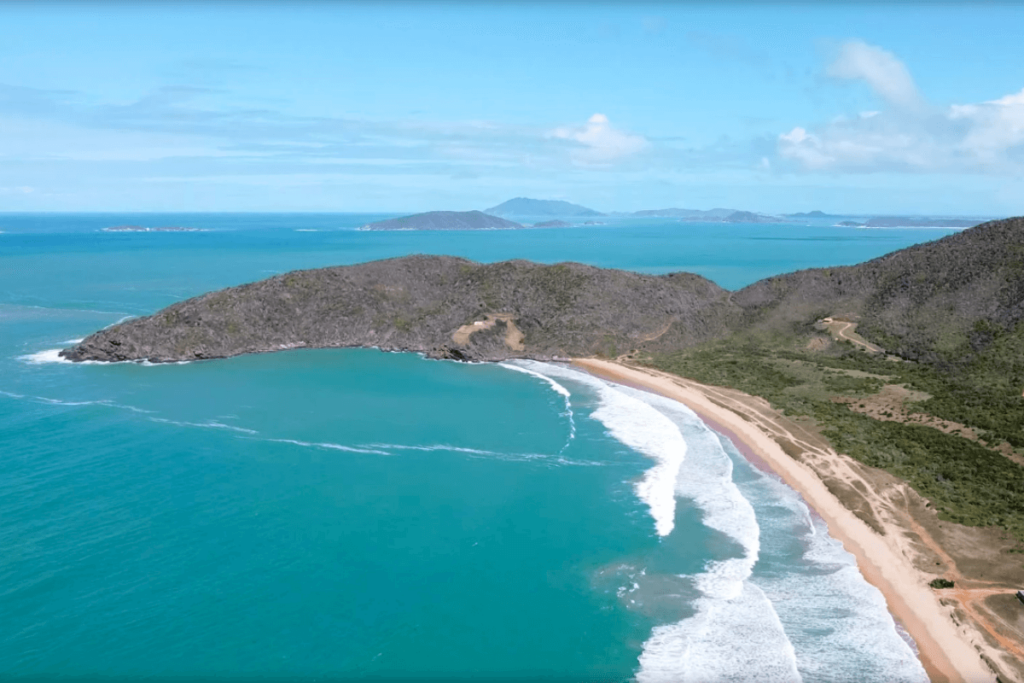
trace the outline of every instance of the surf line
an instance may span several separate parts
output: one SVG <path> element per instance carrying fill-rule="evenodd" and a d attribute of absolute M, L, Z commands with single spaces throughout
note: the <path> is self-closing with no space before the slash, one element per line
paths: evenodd
<path fill-rule="evenodd" d="M 557 393 L 563 397 L 565 405 L 565 411 L 560 415 L 567 417 L 569 425 L 569 436 L 559 452 L 559 456 L 564 453 L 576 436 L 576 426 L 571 401 L 571 393 L 567 388 L 548 376 L 526 366 L 521 361 L 498 363 L 501 367 L 535 377 L 545 382 Z"/>

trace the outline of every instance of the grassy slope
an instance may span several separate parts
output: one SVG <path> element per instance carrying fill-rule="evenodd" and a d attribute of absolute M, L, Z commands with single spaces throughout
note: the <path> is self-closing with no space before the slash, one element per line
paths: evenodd
<path fill-rule="evenodd" d="M 804 348 L 809 335 L 798 338 L 788 335 L 742 336 L 688 350 L 650 355 L 645 361 L 648 365 L 708 384 L 731 387 L 766 399 L 789 416 L 811 416 L 836 450 L 899 477 L 932 502 L 943 519 L 971 526 L 996 526 L 1004 529 L 1024 543 L 1024 468 L 989 447 L 1006 440 L 1015 446 L 1024 446 L 1024 399 L 1021 395 L 1024 367 L 1024 330 L 1020 326 L 1013 333 L 999 333 L 988 348 L 965 365 L 952 369 L 913 363 L 889 361 L 854 349 L 847 343 L 836 344 L 826 351 L 810 351 Z M 986 445 L 927 426 L 877 420 L 851 410 L 846 404 L 834 402 L 833 397 L 862 398 L 876 393 L 884 384 L 902 384 L 932 396 L 912 409 L 977 428 Z"/>

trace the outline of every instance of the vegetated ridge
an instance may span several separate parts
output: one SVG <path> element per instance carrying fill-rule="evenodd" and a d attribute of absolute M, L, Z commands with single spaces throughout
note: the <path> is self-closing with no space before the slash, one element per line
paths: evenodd
<path fill-rule="evenodd" d="M 73 360 L 145 360 L 161 362 L 224 357 L 298 347 L 378 347 L 390 350 L 417 351 L 436 357 L 476 360 L 499 360 L 515 357 L 544 359 L 617 352 L 645 342 L 685 346 L 724 334 L 736 308 L 728 303 L 728 291 L 699 276 L 685 273 L 653 276 L 576 264 L 541 265 L 520 260 L 485 265 L 458 258 L 438 256 L 411 256 L 358 265 L 293 272 L 179 302 L 149 317 L 132 320 L 100 331 L 63 354 Z M 512 325 L 523 335 L 521 342 L 506 344 L 506 333 Z M 481 328 L 455 342 L 459 328 L 476 323 Z M 485 326 L 490 315 L 498 320 Z"/>
<path fill-rule="evenodd" d="M 601 338 L 613 339 L 618 350 L 650 350 L 755 332 L 791 335 L 830 315 L 859 321 L 859 332 L 894 355 L 943 367 L 960 366 L 1013 330 L 1024 316 L 1024 219 L 999 220 L 929 243 L 918 245 L 854 266 L 811 269 L 768 278 L 731 294 L 700 276 L 682 273 L 652 276 L 569 263 L 552 266 L 516 261 L 485 265 L 450 257 L 413 256 L 350 266 L 295 272 L 180 302 L 150 317 L 132 320 L 98 332 L 67 353 L 73 359 L 172 361 L 228 356 L 275 349 L 279 345 L 332 346 L 389 346 L 433 353 L 461 325 L 484 313 L 507 313 L 536 328 L 537 336 L 527 335 L 523 355 L 552 356 L 595 352 Z"/>

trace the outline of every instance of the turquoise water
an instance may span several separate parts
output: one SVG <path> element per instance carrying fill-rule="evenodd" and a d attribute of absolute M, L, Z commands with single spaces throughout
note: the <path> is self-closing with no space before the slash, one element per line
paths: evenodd
<path fill-rule="evenodd" d="M 626 681 L 757 680 L 922 680 L 923 672 L 874 589 L 793 492 L 746 460 L 678 404 L 547 364 L 466 365 L 366 350 L 298 351 L 182 365 L 80 365 L 52 362 L 53 350 L 126 316 L 146 314 L 186 296 L 288 270 L 420 252 L 457 254 L 481 260 L 523 257 L 550 262 L 573 260 L 649 272 L 691 269 L 732 288 L 787 269 L 862 260 L 947 231 L 862 231 L 819 226 L 710 226 L 630 221 L 594 228 L 500 233 L 369 233 L 350 230 L 378 216 L 0 216 L 0 647 L 0 676 L 399 678 L 534 678 Z M 97 229 L 126 222 L 210 228 L 204 233 L 109 234 Z"/>

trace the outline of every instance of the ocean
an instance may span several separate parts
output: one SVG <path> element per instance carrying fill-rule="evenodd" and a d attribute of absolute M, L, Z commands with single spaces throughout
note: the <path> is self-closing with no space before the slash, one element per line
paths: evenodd
<path fill-rule="evenodd" d="M 525 258 L 546 262 L 571 260 L 650 273 L 691 270 L 732 289 L 795 268 L 853 263 L 947 234 L 949 230 L 861 230 L 820 225 L 687 224 L 663 219 L 610 219 L 603 226 L 506 232 L 380 233 L 354 230 L 378 214 L 7 215 L 0 224 L 0 677 L 37 678 L 540 679 L 586 681 L 924 681 L 912 642 L 886 611 L 884 600 L 796 493 L 756 466 L 680 404 L 551 363 L 462 364 L 368 350 L 302 350 L 176 365 L 62 363 L 54 352 L 97 329 L 206 291 L 293 270 L 418 253 L 453 254 L 484 261 Z M 206 233 L 107 233 L 101 228 L 126 223 L 204 228 Z"/>

